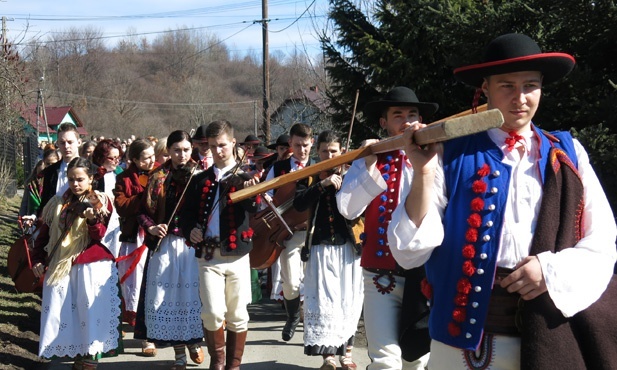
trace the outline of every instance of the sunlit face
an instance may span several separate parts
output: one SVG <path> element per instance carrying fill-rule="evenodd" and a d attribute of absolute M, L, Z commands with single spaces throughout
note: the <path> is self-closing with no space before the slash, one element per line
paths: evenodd
<path fill-rule="evenodd" d="M 57 146 L 62 156 L 63 160 L 68 164 L 71 160 L 79 155 L 79 148 L 81 144 L 81 140 L 75 131 L 65 131 L 58 134 Z"/>
<path fill-rule="evenodd" d="M 489 109 L 496 108 L 500 110 L 504 117 L 504 123 L 501 129 L 507 132 L 514 131 L 520 132 L 529 130 L 531 122 L 537 110 L 541 98 L 542 76 L 540 72 L 536 71 L 525 71 L 491 76 L 485 79 L 482 86 L 483 92 L 487 96 Z"/>
<path fill-rule="evenodd" d="M 119 150 L 115 148 L 111 148 L 109 152 L 105 158 L 103 162 L 103 166 L 108 172 L 110 171 L 114 171 L 118 165 L 119 161 L 120 161 Z"/>
<path fill-rule="evenodd" d="M 82 157 L 86 159 L 91 159 L 95 146 L 93 145 L 89 145 L 85 147 L 84 147 L 82 151 Z"/>
<path fill-rule="evenodd" d="M 403 133 L 403 131 L 414 123 L 423 121 L 422 120 L 417 107 L 403 106 L 396 106 L 394 107 L 389 107 L 386 113 L 386 118 L 381 117 L 379 121 L 381 127 L 387 131 L 389 138 Z"/>
<path fill-rule="evenodd" d="M 341 154 L 341 150 L 340 143 L 336 142 L 327 143 L 321 142 L 318 148 L 318 154 L 321 161 L 337 157 Z"/>
<path fill-rule="evenodd" d="M 314 141 L 312 137 L 308 138 L 304 138 L 299 136 L 294 135 L 289 139 L 290 148 L 292 149 L 293 155 L 296 159 L 303 162 L 309 159 L 310 151 Z"/>
<path fill-rule="evenodd" d="M 253 154 L 256 148 L 257 148 L 257 144 L 244 144 L 243 146 L 246 152 L 250 154 Z"/>
<path fill-rule="evenodd" d="M 166 162 L 166 161 L 170 159 L 170 156 L 167 150 L 165 149 L 155 157 L 155 161 L 160 164 L 162 164 Z"/>
<path fill-rule="evenodd" d="M 202 141 L 196 141 L 192 144 L 198 149 L 200 155 L 203 156 L 205 156 L 209 154 L 210 147 L 208 141 L 206 140 Z"/>
<path fill-rule="evenodd" d="M 154 154 L 154 150 L 152 146 L 142 151 L 139 158 L 134 158 L 133 160 L 138 169 L 145 171 L 149 171 L 153 168 L 155 159 Z"/>
<path fill-rule="evenodd" d="M 60 160 L 59 156 L 55 153 L 51 153 L 53 154 L 49 154 L 44 160 L 44 167 L 45 167 L 49 166 L 59 161 Z"/>
<path fill-rule="evenodd" d="M 81 167 L 75 167 L 67 170 L 67 175 L 69 187 L 74 195 L 80 196 L 90 190 L 93 178 L 86 172 L 85 168 Z"/>
<path fill-rule="evenodd" d="M 208 142 L 212 153 L 213 159 L 214 164 L 219 168 L 225 167 L 236 161 L 235 160 L 233 150 L 236 144 L 236 140 L 234 138 L 230 138 L 228 134 L 225 133 L 215 138 L 208 138 Z"/>
<path fill-rule="evenodd" d="M 290 154 L 290 149 L 288 146 L 282 145 L 278 145 L 276 148 L 277 156 L 278 154 L 278 159 L 287 159 Z"/>
<path fill-rule="evenodd" d="M 182 140 L 184 141 L 177 142 L 171 145 L 168 149 L 169 154 L 171 159 L 172 165 L 175 169 L 187 163 L 190 159 L 191 154 L 192 150 L 192 146 L 190 142 L 186 140 Z"/>

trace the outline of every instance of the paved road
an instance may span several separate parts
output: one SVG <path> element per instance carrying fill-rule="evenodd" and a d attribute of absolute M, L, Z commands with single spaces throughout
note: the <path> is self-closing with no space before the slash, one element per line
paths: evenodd
<path fill-rule="evenodd" d="M 281 340 L 281 331 L 284 324 L 285 315 L 279 303 L 271 302 L 248 306 L 251 318 L 242 367 L 243 370 L 300 370 L 319 369 L 322 362 L 321 357 L 310 357 L 303 354 L 302 329 L 302 323 L 298 328 L 295 336 L 290 342 L 286 343 Z M 140 341 L 132 339 L 132 333 L 128 331 L 124 341 L 125 353 L 117 357 L 102 359 L 98 369 L 103 370 L 121 369 L 140 370 L 160 370 L 169 369 L 173 362 L 174 355 L 172 347 L 159 350 L 156 358 L 148 358 L 140 356 L 141 347 Z M 361 334 L 359 337 L 353 352 L 353 357 L 359 369 L 365 369 L 370 362 L 367 355 L 366 344 Z M 70 370 L 71 362 L 52 361 L 46 369 L 51 370 Z M 206 361 L 200 365 L 193 365 L 189 359 L 188 370 L 195 369 L 208 369 L 209 358 L 206 354 Z M 207 350 L 204 346 L 204 351 L 207 355 Z"/>

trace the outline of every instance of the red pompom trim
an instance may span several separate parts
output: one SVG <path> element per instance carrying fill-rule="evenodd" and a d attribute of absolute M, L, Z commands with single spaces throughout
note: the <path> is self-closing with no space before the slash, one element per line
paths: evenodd
<path fill-rule="evenodd" d="M 471 207 L 472 211 L 477 212 L 479 212 L 483 210 L 484 208 L 484 200 L 478 197 L 476 198 L 474 198 L 471 202 Z"/>
<path fill-rule="evenodd" d="M 462 252 L 463 257 L 467 259 L 471 259 L 475 257 L 475 248 L 473 245 L 469 244 L 468 244 L 464 246 Z"/>
<path fill-rule="evenodd" d="M 428 299 L 432 299 L 433 293 L 432 286 L 425 277 L 421 282 L 421 291 L 424 296 Z"/>
<path fill-rule="evenodd" d="M 205 186 L 208 187 L 210 187 L 212 183 L 208 178 L 205 182 Z"/>
<path fill-rule="evenodd" d="M 453 323 L 449 323 L 448 326 L 448 331 L 451 336 L 455 337 L 460 336 L 461 332 L 461 331 L 460 327 L 457 324 Z"/>
<path fill-rule="evenodd" d="M 475 228 L 479 228 L 481 225 L 482 221 L 481 216 L 477 213 L 472 213 L 467 220 L 468 224 L 472 227 Z"/>
<path fill-rule="evenodd" d="M 472 187 L 473 192 L 478 193 L 485 193 L 488 187 L 488 186 L 484 181 L 480 180 L 477 180 L 473 182 Z"/>
<path fill-rule="evenodd" d="M 478 230 L 476 229 L 471 228 L 469 229 L 468 229 L 465 235 L 465 237 L 467 241 L 472 243 L 477 241 L 478 239 Z"/>
<path fill-rule="evenodd" d="M 464 274 L 470 277 L 475 273 L 476 269 L 474 265 L 473 266 L 473 262 L 468 260 L 463 263 L 462 270 Z"/>
<path fill-rule="evenodd" d="M 236 242 L 237 239 L 235 235 L 230 235 L 229 237 L 229 241 L 232 242 Z"/>
<path fill-rule="evenodd" d="M 461 278 L 457 283 L 457 291 L 462 294 L 466 294 L 466 295 L 470 293 L 472 286 L 470 282 L 467 278 Z"/>
<path fill-rule="evenodd" d="M 490 172 L 490 167 L 487 165 L 489 164 L 484 164 L 477 172 L 477 174 L 481 177 L 487 176 Z"/>
<path fill-rule="evenodd" d="M 235 243 L 229 243 L 229 247 L 231 250 L 235 250 L 237 248 L 237 244 Z"/>
<path fill-rule="evenodd" d="M 461 293 L 457 294 L 454 300 L 455 305 L 460 306 L 467 306 L 468 302 L 468 296 L 465 294 L 459 294 Z"/>
<path fill-rule="evenodd" d="M 454 308 L 452 316 L 455 322 L 461 323 L 465 321 L 466 317 L 466 309 L 464 308 Z"/>

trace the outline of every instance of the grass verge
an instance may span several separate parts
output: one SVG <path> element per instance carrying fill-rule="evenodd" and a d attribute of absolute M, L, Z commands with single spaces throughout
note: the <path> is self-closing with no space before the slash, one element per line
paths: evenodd
<path fill-rule="evenodd" d="M 21 235 L 17 223 L 17 217 L 21 198 L 17 196 L 12 198 L 0 200 L 0 369 L 22 369 L 26 370 L 40 368 L 44 361 L 37 356 L 38 350 L 40 318 L 40 298 L 33 294 L 22 294 L 17 292 L 12 281 L 7 272 L 7 256 L 11 245 Z"/>

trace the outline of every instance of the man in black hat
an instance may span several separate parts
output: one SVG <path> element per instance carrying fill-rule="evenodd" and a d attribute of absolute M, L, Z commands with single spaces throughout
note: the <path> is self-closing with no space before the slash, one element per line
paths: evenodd
<path fill-rule="evenodd" d="M 271 150 L 275 150 L 277 155 L 269 158 L 264 163 L 264 168 L 269 169 L 275 161 L 280 161 L 288 159 L 292 156 L 292 152 L 289 145 L 290 137 L 288 134 L 282 134 L 277 137 L 275 142 L 266 147 Z"/>
<path fill-rule="evenodd" d="M 415 347 L 410 355 L 404 357 L 400 342 L 401 333 L 400 322 L 403 317 L 403 299 L 407 278 L 416 281 L 410 285 L 419 293 L 420 285 L 417 275 L 422 275 L 422 269 L 414 270 L 411 277 L 392 257 L 386 233 L 390 224 L 392 212 L 401 199 L 399 195 L 407 193 L 410 185 L 412 173 L 410 164 L 401 150 L 395 150 L 384 154 L 373 155 L 354 161 L 346 175 L 340 190 L 337 194 L 337 205 L 342 215 L 350 220 L 365 214 L 365 231 L 361 237 L 363 244 L 361 263 L 363 270 L 365 301 L 364 306 L 364 317 L 369 355 L 372 361 L 367 370 L 388 369 L 424 369 L 427 361 L 428 345 L 430 341 L 426 329 L 415 338 Z M 368 103 L 364 110 L 366 115 L 377 118 L 381 127 L 391 137 L 399 135 L 410 126 L 435 113 L 438 108 L 436 103 L 420 102 L 413 91 L 409 88 L 400 86 L 392 89 L 380 100 Z M 363 145 L 373 144 L 377 140 L 366 140 Z M 426 299 L 421 309 L 426 310 Z M 408 362 L 403 359 L 413 360 Z"/>
<path fill-rule="evenodd" d="M 542 87 L 567 75 L 575 65 L 574 57 L 563 53 L 543 53 L 533 39 L 521 34 L 505 34 L 488 44 L 483 63 L 459 68 L 454 71 L 456 78 L 481 90 L 488 100 L 488 108 L 498 108 L 504 116 L 504 127 L 422 148 L 413 144 L 413 132 L 423 125 L 417 124 L 405 132 L 406 151 L 415 169 L 412 186 L 406 201 L 397 208 L 392 217 L 401 220 L 387 231 L 394 256 L 403 267 L 410 268 L 425 264 L 427 276 L 424 291 L 431 301 L 429 326 L 432 339 L 429 369 L 475 368 L 509 369 L 526 368 L 616 368 L 614 320 L 598 314 L 614 296 L 610 283 L 616 258 L 615 241 L 617 231 L 610 207 L 583 147 L 566 132 L 543 133 L 532 122 L 540 100 Z M 596 319 L 605 319 L 599 326 Z"/>
<path fill-rule="evenodd" d="M 213 157 L 209 147 L 208 141 L 206 137 L 206 132 L 207 124 L 201 124 L 197 129 L 192 138 L 192 142 L 194 147 L 191 158 L 198 163 L 201 170 L 205 170 L 213 165 Z"/>

